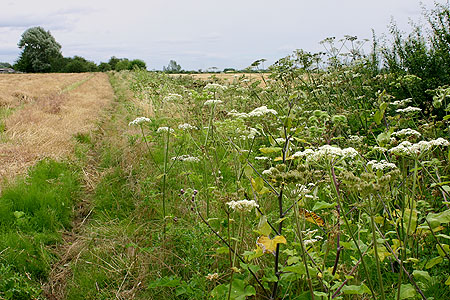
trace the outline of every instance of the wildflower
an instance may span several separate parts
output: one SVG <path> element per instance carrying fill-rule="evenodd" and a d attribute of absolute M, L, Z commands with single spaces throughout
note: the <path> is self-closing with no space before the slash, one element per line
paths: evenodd
<path fill-rule="evenodd" d="M 395 101 L 389 104 L 396 106 L 401 106 L 399 107 L 406 105 L 406 104 L 411 102 L 412 100 L 412 98 L 406 98 L 408 99 L 399 100 Z"/>
<path fill-rule="evenodd" d="M 408 128 L 407 129 L 403 129 L 392 133 L 393 136 L 411 136 L 420 137 L 421 135 L 418 131 Z"/>
<path fill-rule="evenodd" d="M 216 92 L 221 91 L 223 91 L 227 89 L 227 87 L 219 84 L 210 83 L 208 84 L 204 87 L 204 90 L 212 91 Z"/>
<path fill-rule="evenodd" d="M 428 141 L 421 141 L 417 143 L 413 144 L 408 141 L 404 141 L 402 142 L 397 146 L 390 149 L 389 152 L 398 155 L 402 156 L 409 155 L 419 155 L 427 151 L 433 147 L 434 146 L 449 146 L 450 144 L 448 141 L 442 138 L 439 138 L 434 140 Z"/>
<path fill-rule="evenodd" d="M 190 162 L 200 162 L 200 159 L 198 157 L 194 157 L 189 155 L 183 155 L 179 156 L 173 157 L 170 159 L 174 160 Z"/>
<path fill-rule="evenodd" d="M 262 116 L 269 113 L 276 115 L 277 115 L 277 112 L 273 109 L 269 109 L 265 106 L 262 106 L 255 109 L 249 113 L 248 114 L 249 117 L 257 117 Z"/>
<path fill-rule="evenodd" d="M 376 161 L 377 160 L 372 160 L 367 163 L 367 166 L 371 166 L 374 170 L 394 169 L 398 167 L 395 164 L 387 162 L 386 160 Z"/>
<path fill-rule="evenodd" d="M 270 157 L 266 157 L 262 156 L 264 157 L 255 157 L 255 160 L 268 160 L 269 158 Z"/>
<path fill-rule="evenodd" d="M 163 101 L 166 102 L 170 102 L 180 100 L 182 99 L 182 96 L 178 94 L 169 93 L 166 97 L 164 97 Z"/>
<path fill-rule="evenodd" d="M 303 151 L 298 151 L 291 156 L 295 158 L 300 157 L 306 157 L 306 161 L 318 161 L 324 158 L 330 159 L 341 158 L 354 158 L 360 154 L 354 149 L 355 148 L 350 147 L 342 149 L 338 147 L 329 145 L 324 145 L 315 150 L 315 151 L 311 149 L 307 149 Z"/>
<path fill-rule="evenodd" d="M 208 100 L 204 102 L 204 106 L 210 106 L 216 104 L 220 104 L 224 102 L 220 100 L 209 99 L 211 100 Z"/>
<path fill-rule="evenodd" d="M 254 208 L 256 208 L 260 206 L 253 200 L 248 200 L 244 199 L 244 200 L 235 201 L 231 201 L 226 203 L 232 210 L 240 212 L 249 212 Z"/>
<path fill-rule="evenodd" d="M 237 112 L 237 111 L 233 109 L 232 111 L 228 112 L 228 114 L 227 115 L 238 118 L 247 118 L 248 116 L 248 114 L 247 113 L 243 113 Z"/>
<path fill-rule="evenodd" d="M 422 109 L 417 107 L 408 106 L 407 108 L 401 109 L 397 109 L 396 112 L 399 113 L 413 113 L 422 111 Z"/>
<path fill-rule="evenodd" d="M 263 175 L 267 175 L 271 176 L 272 175 L 274 170 L 277 170 L 273 167 L 269 168 L 271 169 L 263 170 L 262 173 Z"/>
<path fill-rule="evenodd" d="M 171 128 L 167 127 L 160 127 L 157 129 L 157 133 L 160 133 L 170 131 L 168 132 L 172 133 L 175 131 Z"/>
<path fill-rule="evenodd" d="M 253 139 L 255 136 L 259 135 L 259 131 L 257 129 L 253 128 L 250 127 L 249 130 L 249 134 L 247 136 L 248 139 Z"/>
<path fill-rule="evenodd" d="M 128 123 L 130 124 L 128 124 L 129 126 L 134 125 L 139 125 L 146 122 L 151 122 L 151 120 L 149 118 L 145 117 L 139 117 L 134 120 Z"/>
<path fill-rule="evenodd" d="M 177 127 L 182 130 L 188 130 L 195 129 L 197 128 L 187 123 L 183 123 L 185 124 L 181 124 Z"/>
<path fill-rule="evenodd" d="M 383 153 L 387 151 L 387 149 L 383 147 L 378 146 L 374 146 L 373 149 L 375 151 L 377 151 Z"/>
<path fill-rule="evenodd" d="M 217 273 L 209 273 L 206 277 L 206 279 L 210 281 L 217 280 L 219 278 L 219 274 Z"/>

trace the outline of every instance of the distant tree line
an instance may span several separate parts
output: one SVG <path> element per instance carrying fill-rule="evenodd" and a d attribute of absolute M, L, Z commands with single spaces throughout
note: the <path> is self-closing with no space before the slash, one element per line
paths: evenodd
<path fill-rule="evenodd" d="M 138 59 L 130 60 L 126 58 L 119 58 L 112 56 L 108 62 L 102 62 L 98 65 L 94 62 L 86 59 L 80 56 L 68 57 L 63 57 L 61 50 L 61 46 L 54 38 L 49 31 L 45 31 L 42 27 L 33 27 L 26 30 L 22 35 L 21 39 L 17 46 L 22 50 L 19 57 L 13 66 L 8 63 L 0 63 L 0 67 L 11 67 L 18 71 L 33 73 L 58 72 L 67 73 L 94 72 L 103 72 L 113 70 L 122 71 L 120 70 L 146 69 L 146 63 L 142 60 Z"/>

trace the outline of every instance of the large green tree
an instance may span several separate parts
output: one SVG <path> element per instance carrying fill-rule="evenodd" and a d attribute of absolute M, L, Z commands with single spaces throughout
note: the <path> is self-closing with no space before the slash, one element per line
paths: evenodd
<path fill-rule="evenodd" d="M 22 37 L 18 44 L 18 46 L 22 51 L 15 65 L 15 69 L 25 72 L 49 72 L 53 71 L 53 65 L 57 64 L 62 59 L 61 46 L 54 38 L 49 31 L 45 31 L 42 27 L 33 27 L 26 30 L 22 35 Z"/>

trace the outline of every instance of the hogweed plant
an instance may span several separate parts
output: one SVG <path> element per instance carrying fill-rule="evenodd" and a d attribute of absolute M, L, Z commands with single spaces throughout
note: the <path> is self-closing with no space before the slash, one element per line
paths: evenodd
<path fill-rule="evenodd" d="M 448 272 L 438 272 L 449 265 L 449 159 L 448 124 L 425 118 L 422 108 L 414 106 L 414 91 L 410 92 L 411 99 L 397 99 L 382 87 L 390 76 L 376 75 L 365 70 L 360 56 L 348 56 L 350 60 L 332 64 L 325 72 L 318 68 L 324 56 L 299 51 L 279 61 L 271 69 L 272 73 L 263 86 L 239 79 L 225 86 L 217 81 L 201 84 L 184 79 L 153 78 L 136 85 L 147 91 L 152 86 L 164 86 L 158 101 L 186 106 L 178 117 L 167 118 L 161 113 L 155 117 L 153 135 L 161 134 L 160 141 L 164 148 L 162 167 L 163 215 L 166 216 L 166 180 L 175 177 L 169 188 L 183 189 L 180 194 L 183 206 L 192 208 L 193 216 L 183 215 L 186 220 L 203 223 L 221 245 L 203 245 L 210 248 L 217 263 L 210 269 L 205 270 L 204 278 L 213 285 L 209 296 L 220 299 L 244 299 L 249 296 L 259 299 L 437 299 L 438 293 L 450 295 L 442 290 L 450 281 Z M 436 92 L 435 106 L 445 105 L 444 89 Z M 352 36 L 342 42 L 355 51 L 359 46 Z M 173 214 L 181 208 L 169 207 Z M 332 52 L 332 60 L 338 59 L 339 55 Z"/>

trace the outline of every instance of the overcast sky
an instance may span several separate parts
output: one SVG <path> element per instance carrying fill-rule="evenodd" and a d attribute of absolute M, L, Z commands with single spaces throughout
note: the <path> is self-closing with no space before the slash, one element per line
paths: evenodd
<path fill-rule="evenodd" d="M 347 34 L 370 39 L 373 28 L 378 36 L 388 32 L 389 22 L 394 19 L 400 29 L 409 32 L 408 19 L 418 22 L 422 19 L 422 6 L 432 9 L 434 0 L 210 0 L 88 0 L 2 0 L 0 15 L 0 62 L 14 62 L 21 53 L 17 46 L 23 32 L 29 27 L 40 26 L 49 31 L 61 45 L 64 57 L 78 55 L 97 62 L 108 61 L 111 56 L 144 59 L 149 69 L 161 69 L 173 58 L 185 69 L 194 70 L 215 67 L 222 69 L 227 67 L 245 68 L 257 59 L 266 58 L 269 64 L 299 48 L 313 52 L 324 51 L 319 42 L 325 38 L 333 36 L 340 38 Z M 437 3 L 447 3 L 447 0 L 438 0 Z"/>

